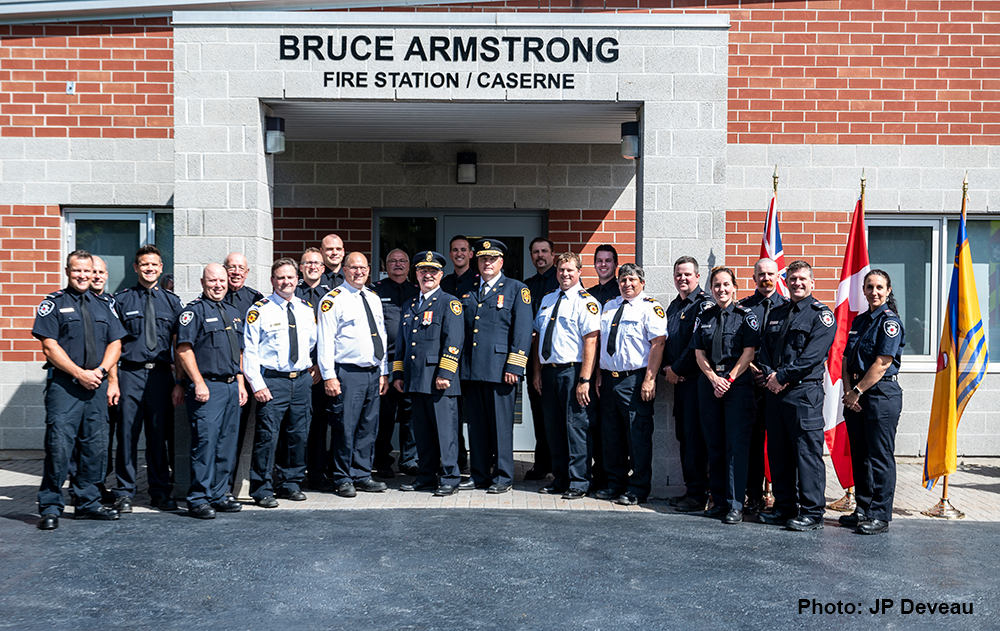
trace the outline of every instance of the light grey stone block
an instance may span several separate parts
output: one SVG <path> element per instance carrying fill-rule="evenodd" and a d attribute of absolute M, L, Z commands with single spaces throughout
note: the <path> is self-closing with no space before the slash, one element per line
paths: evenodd
<path fill-rule="evenodd" d="M 624 74 L 618 76 L 618 96 L 619 100 L 634 101 L 644 100 L 653 94 L 659 100 L 668 101 L 674 99 L 674 81 L 671 75 Z M 701 100 L 686 98 L 682 100 Z"/>
<path fill-rule="evenodd" d="M 97 205 L 106 204 L 114 198 L 114 185 L 103 183 L 78 183 L 70 187 L 70 196 L 68 202 L 72 204 L 90 204 Z"/>
<path fill-rule="evenodd" d="M 361 208 L 371 208 L 383 205 L 381 192 L 381 188 L 376 186 L 359 186 L 357 187 L 340 187 L 338 191 L 337 204 L 342 207 Z"/>
<path fill-rule="evenodd" d="M 46 182 L 46 162 L 41 160 L 21 160 L 15 161 L 11 160 L 4 163 L 4 176 L 7 181 L 27 183 Z"/>
<path fill-rule="evenodd" d="M 568 185 L 571 186 L 594 188 L 601 187 L 607 187 L 612 184 L 611 167 L 602 165 L 598 166 L 573 166 L 568 167 Z"/>
<path fill-rule="evenodd" d="M 360 183 L 360 165 L 347 163 L 317 163 L 315 166 L 315 183 L 325 185 L 356 185 Z M 307 163 L 295 163 L 287 166 L 294 166 Z M 286 165 L 282 165 L 280 169 L 285 169 Z M 278 169 L 276 167 L 276 178 Z"/>
<path fill-rule="evenodd" d="M 612 186 L 615 187 L 635 186 L 636 174 L 636 165 L 634 161 L 626 161 L 627 164 L 620 166 L 612 165 Z"/>
<path fill-rule="evenodd" d="M 538 167 L 531 165 L 519 165 L 508 164 L 493 166 L 493 184 L 496 186 L 536 186 L 538 179 Z M 572 167 L 571 169 L 587 168 L 585 167 Z"/>
<path fill-rule="evenodd" d="M 589 208 L 593 210 L 629 209 L 634 207 L 634 189 L 600 188 L 591 188 L 590 193 Z"/>
<path fill-rule="evenodd" d="M 549 201 L 551 209 L 578 209 L 589 208 L 589 192 L 587 189 L 575 188 L 560 188 L 551 188 L 549 192 Z"/>
<path fill-rule="evenodd" d="M 361 164 L 361 181 L 362 185 L 388 186 L 398 186 L 405 183 L 405 179 L 402 165 L 396 164 Z"/>
<path fill-rule="evenodd" d="M 727 77 L 723 75 L 694 75 L 678 74 L 673 77 L 673 88 L 672 97 L 679 101 L 724 101 L 727 97 Z"/>
<path fill-rule="evenodd" d="M 24 142 L 25 154 L 28 158 L 39 160 L 65 160 L 69 159 L 69 138 L 26 138 Z"/>
<path fill-rule="evenodd" d="M 70 184 L 60 183 L 33 183 L 29 182 L 24 184 L 24 196 L 23 201 L 27 204 L 36 204 L 55 205 L 62 204 L 69 196 Z"/>
<path fill-rule="evenodd" d="M 901 157 L 901 166 L 906 167 L 944 167 L 944 148 L 938 146 L 916 145 L 907 145 L 902 148 Z"/>
<path fill-rule="evenodd" d="M 475 207 L 501 209 L 514 208 L 514 187 L 508 187 L 493 186 L 489 187 L 475 187 L 471 190 L 470 197 L 470 203 Z"/>
<path fill-rule="evenodd" d="M 154 184 L 124 183 L 118 183 L 113 185 L 113 203 L 119 205 L 159 206 L 167 203 L 166 199 L 158 197 L 161 188 Z"/>
<path fill-rule="evenodd" d="M 447 186 L 429 186 L 425 188 L 427 208 L 469 208 L 471 204 L 471 188 L 467 187 Z"/>
<path fill-rule="evenodd" d="M 404 164 L 404 180 L 406 185 L 414 187 L 435 186 L 441 186 L 446 185 L 450 182 L 450 177 L 454 172 L 448 165 L 436 164 Z"/>
<path fill-rule="evenodd" d="M 0 160 L 23 160 L 25 157 L 25 138 L 9 137 L 0 137 Z"/>
<path fill-rule="evenodd" d="M 337 143 L 338 153 L 337 161 L 347 163 L 362 163 L 383 162 L 381 146 L 376 143 Z M 310 159 L 307 157 L 301 157 L 297 147 L 296 152 L 296 159 Z M 300 143 L 314 146 L 321 143 Z"/>
<path fill-rule="evenodd" d="M 704 49 L 696 47 L 650 46 L 643 49 L 644 59 L 642 72 L 653 74 L 696 74 L 700 72 L 699 56 Z"/>
<path fill-rule="evenodd" d="M 95 182 L 104 182 L 113 183 L 126 182 L 131 183 L 136 181 L 135 174 L 135 163 L 122 161 L 95 161 L 90 163 L 91 180 Z"/>
<path fill-rule="evenodd" d="M 329 181 L 329 179 L 317 176 L 317 166 L 321 169 L 325 167 L 329 171 L 331 165 L 319 164 L 304 162 L 294 162 L 290 163 L 281 163 L 274 168 L 274 182 L 277 184 L 312 184 L 316 183 L 325 184 L 330 184 L 339 183 Z M 357 165 L 351 165 L 356 176 L 358 169 Z M 344 183 L 348 183 L 357 184 L 357 178 L 353 181 Z"/>
<path fill-rule="evenodd" d="M 544 209 L 549 207 L 548 198 L 546 190 L 538 187 L 517 187 L 515 190 L 515 208 L 522 209 Z"/>
<path fill-rule="evenodd" d="M 330 207 L 338 205 L 339 191 L 338 186 L 316 185 L 302 185 L 301 184 L 293 186 L 292 201 L 283 205 L 292 207 Z"/>
<path fill-rule="evenodd" d="M 416 207 L 421 208 L 426 206 L 425 189 L 421 187 L 405 186 L 382 186 L 383 200 L 383 205 L 387 207 Z"/>

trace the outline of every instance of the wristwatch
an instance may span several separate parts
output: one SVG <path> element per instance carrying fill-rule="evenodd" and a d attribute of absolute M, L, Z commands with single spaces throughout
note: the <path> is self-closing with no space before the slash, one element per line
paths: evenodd
<path fill-rule="evenodd" d="M 108 372 L 103 366 L 99 366 L 96 370 L 100 372 L 103 379 L 107 378 L 108 374 Z"/>
<path fill-rule="evenodd" d="M 856 384 L 852 389 L 854 393 L 860 397 L 863 393 L 863 390 L 862 392 Z"/>
<path fill-rule="evenodd" d="M 580 377 L 579 379 L 578 377 L 578 384 L 588 384 L 592 381 L 591 380 L 590 378 L 584 378 Z"/>

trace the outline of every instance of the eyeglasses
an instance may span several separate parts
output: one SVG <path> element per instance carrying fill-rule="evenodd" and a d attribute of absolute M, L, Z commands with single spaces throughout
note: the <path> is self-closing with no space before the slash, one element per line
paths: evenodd
<path fill-rule="evenodd" d="M 229 265 L 225 267 L 228 270 L 240 272 L 247 272 L 249 268 L 244 266 L 236 265 Z"/>
<path fill-rule="evenodd" d="M 353 272 L 358 272 L 365 271 L 369 269 L 369 266 L 365 265 L 367 266 L 353 266 L 347 267 L 347 269 Z"/>
<path fill-rule="evenodd" d="M 387 261 L 388 264 L 393 265 L 405 265 L 408 261 L 405 259 L 397 259 L 395 260 L 391 260 Z"/>
<path fill-rule="evenodd" d="M 320 262 L 314 261 L 309 261 L 301 263 L 302 266 L 307 267 L 319 267 L 323 265 L 323 262 L 319 261 Z"/>

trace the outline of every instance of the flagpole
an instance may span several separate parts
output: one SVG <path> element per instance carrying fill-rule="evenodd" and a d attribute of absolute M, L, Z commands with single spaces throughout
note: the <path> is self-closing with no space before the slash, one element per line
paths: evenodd
<path fill-rule="evenodd" d="M 778 177 L 777 165 L 775 165 L 775 167 L 773 177 L 773 190 L 775 194 L 777 193 L 779 176 Z"/>
<path fill-rule="evenodd" d="M 940 501 L 934 506 L 929 509 L 921 512 L 923 515 L 936 518 L 949 519 L 961 519 L 965 517 L 964 513 L 953 507 L 948 498 L 948 482 L 949 475 L 944 475 L 943 479 L 942 496 Z M 967 195 L 968 187 L 968 173 L 966 172 L 963 184 L 962 211 L 961 212 L 963 221 L 966 214 Z"/>

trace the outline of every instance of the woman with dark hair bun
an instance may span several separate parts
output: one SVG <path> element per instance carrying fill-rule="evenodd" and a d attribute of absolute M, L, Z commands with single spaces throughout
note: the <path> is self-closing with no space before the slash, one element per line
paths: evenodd
<path fill-rule="evenodd" d="M 715 303 L 705 302 L 696 322 L 691 344 L 695 351 L 696 362 L 702 373 L 698 383 L 698 396 L 701 419 L 709 459 L 709 487 L 714 506 L 704 515 L 717 518 L 730 525 L 742 522 L 746 487 L 750 437 L 756 413 L 752 376 L 747 370 L 760 342 L 759 325 L 752 311 L 736 304 L 736 280 L 731 268 L 717 267 L 711 273 L 709 284 Z"/>
<path fill-rule="evenodd" d="M 855 528 L 858 534 L 880 534 L 887 530 L 891 519 L 896 477 L 896 465 L 894 457 L 895 437 L 902 405 L 902 392 L 897 380 L 902 349 L 905 344 L 903 327 L 892 294 L 890 277 L 885 271 L 876 269 L 866 274 L 863 287 L 870 309 L 856 316 L 849 331 L 842 367 L 844 416 L 849 436 L 857 505 L 855 512 L 838 519 L 841 525 Z"/>

